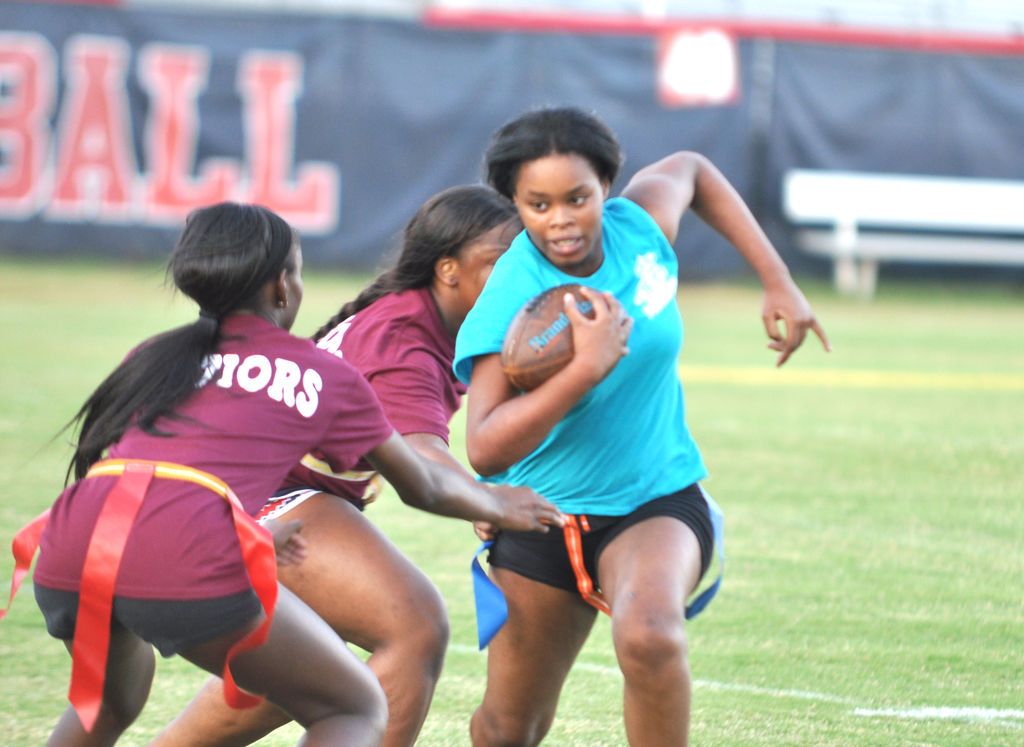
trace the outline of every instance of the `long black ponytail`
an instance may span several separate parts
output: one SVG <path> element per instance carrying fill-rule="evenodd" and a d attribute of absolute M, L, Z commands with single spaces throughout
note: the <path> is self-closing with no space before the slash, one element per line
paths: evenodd
<path fill-rule="evenodd" d="M 220 343 L 220 320 L 231 311 L 255 307 L 262 287 L 284 269 L 293 270 L 291 253 L 294 237 L 291 227 L 274 212 L 260 206 L 223 203 L 192 211 L 168 260 L 167 277 L 179 290 L 197 302 L 201 310 L 197 321 L 168 331 L 147 340 L 110 373 L 85 402 L 65 428 L 79 427 L 76 445 L 67 473 L 79 480 L 112 444 L 116 443 L 132 423 L 151 435 L 172 435 L 155 427 L 160 416 L 174 417 L 174 408 L 195 389 L 204 373 L 204 364 Z"/>

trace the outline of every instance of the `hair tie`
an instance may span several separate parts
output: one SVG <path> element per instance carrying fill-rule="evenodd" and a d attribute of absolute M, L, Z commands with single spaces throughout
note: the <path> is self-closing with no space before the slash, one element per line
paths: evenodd
<path fill-rule="evenodd" d="M 219 315 L 204 309 L 200 309 L 199 314 L 200 319 L 208 319 L 213 321 L 217 324 L 221 323 L 220 322 L 220 317 Z"/>

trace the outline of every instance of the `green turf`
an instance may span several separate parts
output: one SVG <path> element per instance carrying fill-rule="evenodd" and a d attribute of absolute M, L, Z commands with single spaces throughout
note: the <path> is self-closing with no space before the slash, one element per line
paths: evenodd
<path fill-rule="evenodd" d="M 681 365 L 687 384 L 689 418 L 713 475 L 705 484 L 727 512 L 727 574 L 720 596 L 689 628 L 694 679 L 693 742 L 704 745 L 1011 745 L 1024 744 L 1024 294 L 1018 286 L 917 284 L 884 279 L 872 302 L 839 298 L 822 282 L 806 287 L 836 349 L 827 356 L 813 339 L 783 369 L 775 369 L 760 327 L 758 291 L 745 284 L 686 286 L 679 292 L 688 334 Z M 61 487 L 68 451 L 65 437 L 53 438 L 97 382 L 140 338 L 192 318 L 194 308 L 165 289 L 161 267 L 35 262 L 0 257 L 0 539 L 6 545 L 18 527 L 48 505 Z M 476 652 L 468 565 L 476 540 L 466 525 L 408 509 L 387 493 L 367 513 L 440 585 L 449 605 L 453 634 L 446 665 L 420 745 L 466 745 L 466 720 L 483 692 L 485 657 Z M 62 646 L 47 637 L 27 585 L 0 628 L 0 742 L 12 745 L 40 745 L 64 704 L 70 662 Z M 621 691 L 606 620 L 601 619 L 570 677 L 547 745 L 622 745 Z M 206 676 L 180 660 L 160 660 L 151 701 L 122 744 L 143 744 L 182 707 Z M 309 334 L 366 280 L 312 269 L 306 273 L 306 301 L 295 331 Z M 289 726 L 261 744 L 290 745 L 300 732 Z M 0 591 L 5 597 L 13 560 L 0 555 Z M 453 448 L 462 451 L 462 420 L 453 426 Z"/>

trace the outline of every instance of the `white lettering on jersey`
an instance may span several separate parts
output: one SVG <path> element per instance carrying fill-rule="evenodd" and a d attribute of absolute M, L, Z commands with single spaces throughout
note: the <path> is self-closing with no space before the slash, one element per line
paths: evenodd
<path fill-rule="evenodd" d="M 202 363 L 203 372 L 199 380 L 196 385 L 197 389 L 201 388 L 211 381 L 213 377 L 217 374 L 223 364 L 222 355 L 214 353 L 206 357 Z"/>
<path fill-rule="evenodd" d="M 302 392 L 296 396 L 296 408 L 299 413 L 305 417 L 309 418 L 315 413 L 319 403 L 318 393 L 323 390 L 323 380 L 319 373 L 314 369 L 308 369 L 303 373 L 302 380 Z"/>
<path fill-rule="evenodd" d="M 272 383 L 267 390 L 268 396 L 291 407 L 295 406 L 295 392 L 301 378 L 301 370 L 297 364 L 287 359 L 275 358 L 275 371 Z"/>
<path fill-rule="evenodd" d="M 654 252 L 637 256 L 634 272 L 638 279 L 638 283 L 633 301 L 648 318 L 652 318 L 676 297 L 677 283 L 675 278 L 671 276 L 667 268 L 658 263 Z"/>
<path fill-rule="evenodd" d="M 265 355 L 255 354 L 242 359 L 236 354 L 210 354 L 203 362 L 203 372 L 196 388 L 204 387 L 220 372 L 216 385 L 222 388 L 230 388 L 234 383 L 249 394 L 264 391 L 269 398 L 296 410 L 302 417 L 309 418 L 316 413 L 319 403 L 319 393 L 323 388 L 323 379 L 317 370 L 310 368 L 303 371 L 297 363 L 287 359 L 275 358 L 273 365 Z"/>
<path fill-rule="evenodd" d="M 257 354 L 248 356 L 242 361 L 238 368 L 236 379 L 239 386 L 246 391 L 253 393 L 265 388 L 271 379 L 272 373 L 271 363 L 266 356 Z"/>
<path fill-rule="evenodd" d="M 317 343 L 317 347 L 331 353 L 340 358 L 344 357 L 340 349 L 344 335 L 355 319 L 355 315 L 353 315 L 337 325 L 320 339 Z"/>
<path fill-rule="evenodd" d="M 240 361 L 240 357 L 236 354 L 228 354 L 223 356 L 223 371 L 221 376 L 217 383 L 217 385 L 223 388 L 230 388 L 235 371 Z"/>

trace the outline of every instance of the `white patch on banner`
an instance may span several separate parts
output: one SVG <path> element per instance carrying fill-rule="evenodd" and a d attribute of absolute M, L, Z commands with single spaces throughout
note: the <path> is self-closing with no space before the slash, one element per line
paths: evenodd
<path fill-rule="evenodd" d="M 659 99 L 664 106 L 684 108 L 732 104 L 739 96 L 739 64 L 735 39 L 723 30 L 712 28 L 697 29 L 689 27 L 664 36 L 661 40 L 657 74 Z"/>

